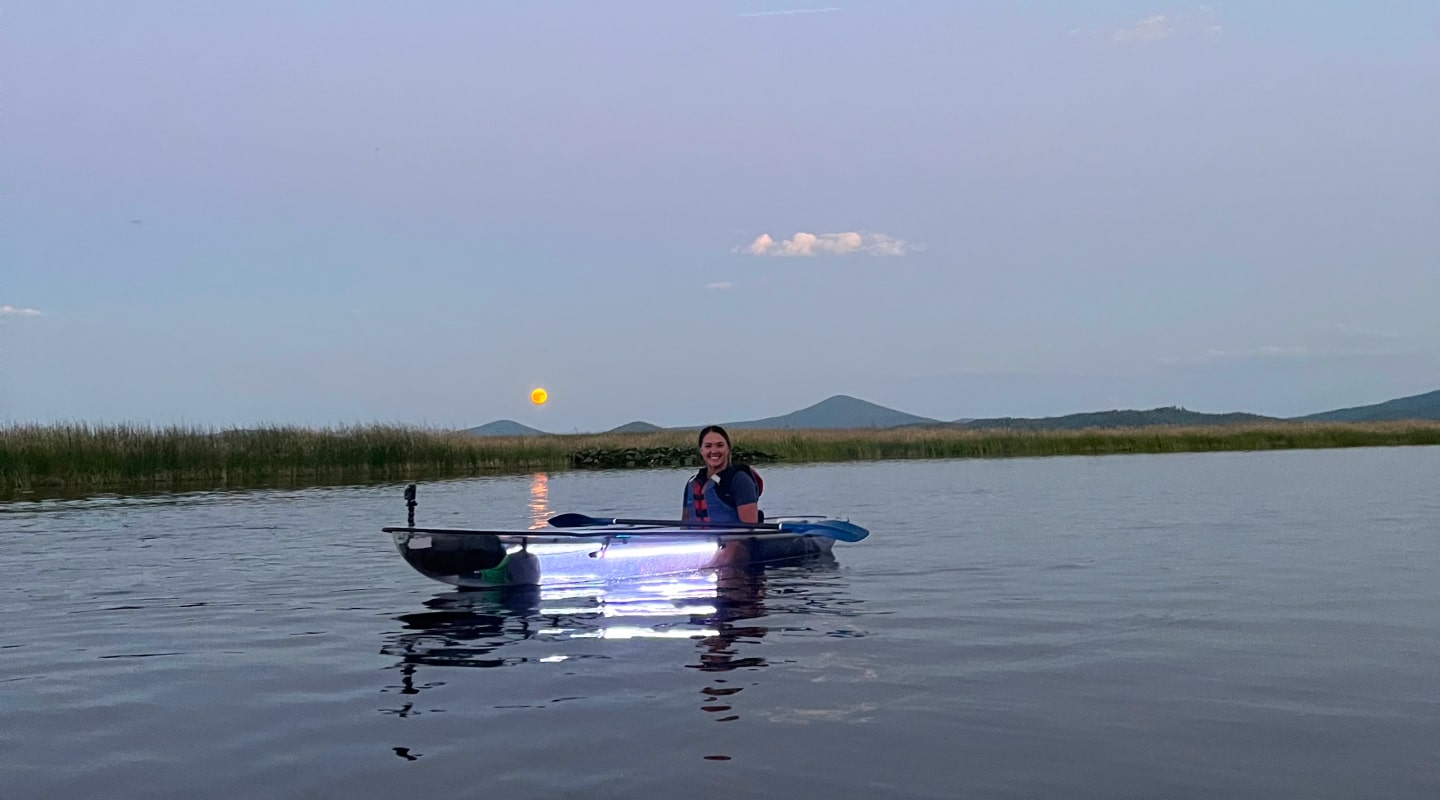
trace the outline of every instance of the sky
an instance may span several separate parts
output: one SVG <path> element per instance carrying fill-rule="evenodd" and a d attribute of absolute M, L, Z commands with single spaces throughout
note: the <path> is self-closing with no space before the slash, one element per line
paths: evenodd
<path fill-rule="evenodd" d="M 691 426 L 778 415 L 842 393 L 939 420 L 1172 406 L 1293 416 L 1440 389 L 1440 5 L 1428 0 L 1356 3 L 964 2 L 730 0 L 625 2 L 76 2 L 8 4 L 0 17 L 0 424 L 73 422 L 203 426 L 401 424 L 459 428 L 505 418 L 553 432 L 600 431 L 634 420 Z M 550 392 L 543 407 L 528 402 L 536 385 Z"/>

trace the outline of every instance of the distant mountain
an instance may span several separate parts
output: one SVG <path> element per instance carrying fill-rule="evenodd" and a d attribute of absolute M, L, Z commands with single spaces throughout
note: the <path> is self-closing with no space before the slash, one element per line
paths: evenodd
<path fill-rule="evenodd" d="M 1003 418 L 975 419 L 951 425 L 975 429 L 1050 430 L 1076 430 L 1088 428 L 1130 428 L 1154 426 L 1208 426 L 1281 421 L 1277 418 L 1245 413 L 1229 413 L 1215 414 L 1190 411 L 1176 406 L 1145 410 L 1116 410 L 1040 418 Z"/>
<path fill-rule="evenodd" d="M 1006 417 L 977 419 L 965 418 L 946 422 L 903 412 L 846 395 L 835 395 L 811 406 L 783 415 L 761 419 L 724 423 L 730 429 L 877 429 L 905 427 L 962 427 L 974 429 L 1073 430 L 1088 428 L 1128 428 L 1154 426 L 1213 426 L 1291 421 L 1316 421 L 1365 422 L 1413 419 L 1440 420 L 1440 390 L 1372 405 L 1333 410 L 1300 417 L 1282 418 L 1239 412 L 1217 414 L 1191 411 L 1180 407 L 1167 407 L 1144 410 L 1114 410 L 1035 418 Z M 476 436 L 539 436 L 547 433 L 510 420 L 499 420 L 462 431 Z M 699 425 L 665 428 L 637 420 L 611 429 L 608 433 L 643 433 L 664 430 L 694 429 Z"/>
<path fill-rule="evenodd" d="M 724 426 L 729 429 L 833 429 L 888 428 L 916 424 L 933 424 L 939 421 L 902 412 L 845 395 L 836 395 L 811 406 L 784 415 L 755 420 L 728 423 Z"/>
<path fill-rule="evenodd" d="M 462 430 L 461 432 L 477 436 L 532 436 L 547 435 L 542 431 L 538 430 L 511 420 L 497 420 L 480 426 Z"/>
<path fill-rule="evenodd" d="M 633 421 L 607 431 L 607 433 L 645 433 L 665 430 L 661 427 L 644 421 Z"/>
<path fill-rule="evenodd" d="M 1413 419 L 1432 420 L 1440 420 L 1440 390 L 1396 399 L 1371 405 L 1340 409 L 1294 418 L 1300 421 L 1381 422 Z"/>

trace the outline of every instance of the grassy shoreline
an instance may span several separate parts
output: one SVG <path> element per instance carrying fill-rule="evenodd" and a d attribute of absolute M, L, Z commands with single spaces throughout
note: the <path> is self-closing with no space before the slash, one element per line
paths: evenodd
<path fill-rule="evenodd" d="M 23 425 L 0 428 L 0 498 L 45 491 L 95 491 L 226 488 L 272 485 L 317 485 L 432 479 L 570 469 L 693 465 L 693 432 L 681 430 L 633 434 L 579 434 L 530 437 L 480 437 L 440 430 L 379 425 L 320 429 L 281 427 L 241 430 L 82 424 L 50 426 Z M 1381 423 L 1289 423 L 1202 427 L 1166 427 L 1056 431 L 978 430 L 938 428 L 871 430 L 745 430 L 731 433 L 737 448 L 753 452 L 758 462 L 805 463 L 906 459 L 1018 457 L 1424 445 L 1440 445 L 1440 420 Z"/>

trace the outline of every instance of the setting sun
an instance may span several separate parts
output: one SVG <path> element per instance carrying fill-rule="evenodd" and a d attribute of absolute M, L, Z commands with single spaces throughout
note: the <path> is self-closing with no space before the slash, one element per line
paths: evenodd
<path fill-rule="evenodd" d="M 543 405 L 548 399 L 548 392 L 543 388 L 534 388 L 530 394 L 530 401 L 536 405 Z"/>

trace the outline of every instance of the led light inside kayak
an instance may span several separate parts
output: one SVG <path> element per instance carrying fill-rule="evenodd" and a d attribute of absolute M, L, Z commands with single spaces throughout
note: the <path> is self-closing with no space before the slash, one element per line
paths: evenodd
<path fill-rule="evenodd" d="M 628 544 L 608 547 L 603 556 L 608 559 L 625 558 L 653 558 L 659 556 L 694 555 L 711 555 L 720 548 L 717 543 L 712 541 L 691 543 L 650 545 L 644 544 Z"/>

